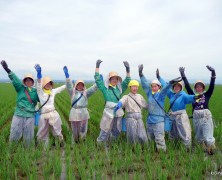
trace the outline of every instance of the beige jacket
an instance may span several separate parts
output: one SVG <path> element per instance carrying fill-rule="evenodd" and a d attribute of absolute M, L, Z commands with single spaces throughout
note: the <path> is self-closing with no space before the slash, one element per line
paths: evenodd
<path fill-rule="evenodd" d="M 146 101 L 143 97 L 142 95 L 138 94 L 129 93 L 128 95 L 124 95 L 120 100 L 122 102 L 122 106 L 125 107 L 126 112 L 131 113 L 136 113 L 134 112 L 141 113 L 141 109 L 143 108 L 147 109 L 148 107 L 148 105 Z M 137 102 L 140 106 L 140 108 L 137 104 Z M 135 101 L 133 100 L 134 98 L 135 100 Z"/>

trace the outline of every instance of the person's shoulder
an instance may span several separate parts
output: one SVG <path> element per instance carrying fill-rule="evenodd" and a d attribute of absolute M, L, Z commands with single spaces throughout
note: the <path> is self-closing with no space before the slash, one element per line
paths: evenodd
<path fill-rule="evenodd" d="M 129 94 L 125 95 L 123 95 L 121 99 L 124 99 L 130 97 L 128 96 Z"/>
<path fill-rule="evenodd" d="M 144 97 L 140 94 L 139 93 L 135 94 L 135 96 L 142 97 Z"/>

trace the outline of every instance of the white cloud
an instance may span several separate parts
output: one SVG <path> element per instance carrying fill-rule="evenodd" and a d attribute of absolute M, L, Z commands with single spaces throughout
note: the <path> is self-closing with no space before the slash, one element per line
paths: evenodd
<path fill-rule="evenodd" d="M 127 60 L 130 62 L 133 78 L 138 78 L 137 68 L 138 64 L 144 64 L 144 74 L 151 78 L 155 78 L 155 71 L 158 66 L 163 76 L 169 79 L 179 75 L 178 66 L 185 66 L 187 70 L 187 75 L 194 79 L 208 79 L 210 75 L 205 66 L 209 64 L 217 69 L 217 78 L 222 80 L 221 52 L 222 42 L 222 38 L 221 34 L 222 26 L 221 22 L 222 14 L 221 10 L 222 2 L 218 0 L 206 1 L 199 0 L 197 1 L 148 1 L 144 0 L 134 1 L 117 0 L 111 1 L 96 0 L 92 1 L 72 1 L 74 0 L 60 1 L 56 0 L 46 1 L 41 0 L 37 1 L 19 0 L 21 1 L 0 1 L 0 48 L 1 58 L 7 60 L 11 68 L 21 76 L 21 71 L 25 73 L 28 71 L 35 73 L 33 66 L 37 63 L 43 66 L 44 71 L 56 79 L 63 79 L 62 66 L 67 65 L 71 71 L 72 77 L 87 79 L 93 79 L 95 64 L 96 60 L 100 57 L 104 61 L 101 66 L 101 72 L 104 74 L 111 70 L 115 70 L 123 76 L 125 75 L 124 69 L 122 61 Z M 5 73 L 0 73 L 0 78 L 7 78 Z"/>

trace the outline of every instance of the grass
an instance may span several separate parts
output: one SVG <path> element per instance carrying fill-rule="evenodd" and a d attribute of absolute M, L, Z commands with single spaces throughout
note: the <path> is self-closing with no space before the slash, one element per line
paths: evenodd
<path fill-rule="evenodd" d="M 56 97 L 56 107 L 63 121 L 62 129 L 66 144 L 64 149 L 60 148 L 57 142 L 57 146 L 52 146 L 53 138 L 50 136 L 50 144 L 49 148 L 45 150 L 40 146 L 35 148 L 34 144 L 31 148 L 24 148 L 22 142 L 12 145 L 8 142 L 10 131 L 10 126 L 15 104 L 16 94 L 11 84 L 0 83 L 0 96 L 1 100 L 0 119 L 0 179 L 60 179 L 62 174 L 67 179 L 197 179 L 212 178 L 211 172 L 222 172 L 222 152 L 221 154 L 222 145 L 221 137 L 222 131 L 222 123 L 221 109 L 222 105 L 221 98 L 222 86 L 217 85 L 210 102 L 210 108 L 217 127 L 214 134 L 218 151 L 214 156 L 207 156 L 199 145 L 195 145 L 194 152 L 187 153 L 181 142 L 170 142 L 166 136 L 168 153 L 160 152 L 159 154 L 155 153 L 154 144 L 149 142 L 148 146 L 142 146 L 138 144 L 134 146 L 127 144 L 125 134 L 121 134 L 117 141 L 112 144 L 107 152 L 103 146 L 96 145 L 96 139 L 99 134 L 99 124 L 104 106 L 104 101 L 101 92 L 97 91 L 94 95 L 89 98 L 89 104 L 88 108 L 90 113 L 90 117 L 87 136 L 86 140 L 74 145 L 71 144 L 71 131 L 70 124 L 68 120 L 69 116 L 69 112 L 71 107 L 68 93 L 64 91 Z M 191 115 L 191 104 L 187 108 L 188 114 Z M 145 97 L 144 91 L 140 88 L 139 92 Z M 147 112 L 143 110 L 144 122 Z M 194 133 L 192 130 L 192 137 L 194 137 Z M 219 178 L 219 176 L 214 177 Z"/>

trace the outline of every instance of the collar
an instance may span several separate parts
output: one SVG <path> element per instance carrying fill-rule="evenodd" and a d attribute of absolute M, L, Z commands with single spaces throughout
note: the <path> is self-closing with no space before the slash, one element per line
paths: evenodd
<path fill-rule="evenodd" d="M 111 84 L 108 85 L 111 87 L 116 88 L 116 86 L 114 86 Z"/>
<path fill-rule="evenodd" d="M 136 94 L 138 93 L 134 94 L 130 92 L 129 95 L 134 96 L 138 95 Z"/>
<path fill-rule="evenodd" d="M 160 88 L 157 92 L 152 91 L 152 94 L 156 94 L 154 93 L 160 92 Z"/>
<path fill-rule="evenodd" d="M 49 89 L 50 90 L 43 89 L 43 90 L 46 94 L 51 95 L 51 90 Z"/>

